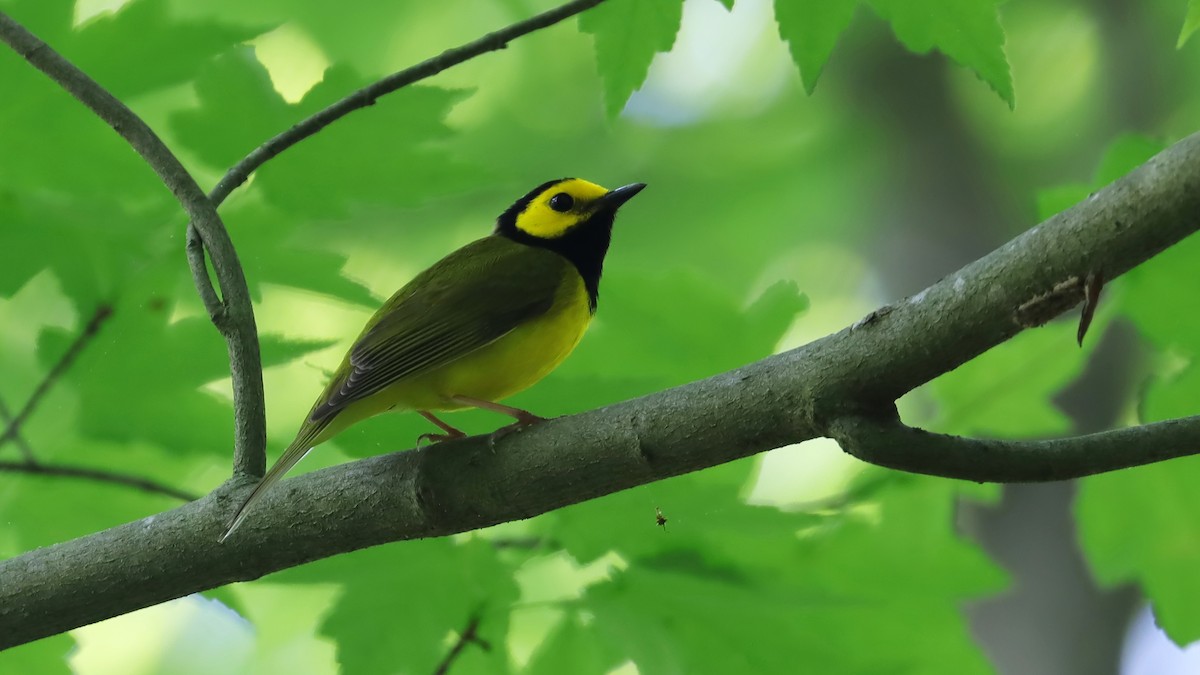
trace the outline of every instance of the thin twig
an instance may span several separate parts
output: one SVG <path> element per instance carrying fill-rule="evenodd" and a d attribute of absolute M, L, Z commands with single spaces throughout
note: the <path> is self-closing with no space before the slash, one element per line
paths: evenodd
<path fill-rule="evenodd" d="M 479 637 L 477 631 L 481 618 L 479 613 L 475 613 L 470 618 L 466 627 L 448 653 L 434 671 L 434 675 L 446 675 L 451 666 L 468 644 L 476 643 L 485 651 L 489 651 L 491 647 L 489 643 Z"/>
<path fill-rule="evenodd" d="M 115 472 L 72 465 L 31 461 L 33 462 L 0 462 L 0 472 L 19 473 L 48 476 L 68 477 L 103 482 L 135 488 L 145 492 L 166 495 L 187 502 L 195 501 L 200 496 L 146 478 Z"/>
<path fill-rule="evenodd" d="M 0 39 L 104 120 L 134 148 L 159 176 L 181 205 L 209 251 L 224 302 L 221 313 L 209 313 L 226 340 L 230 359 L 235 415 L 234 471 L 260 476 L 265 471 L 265 410 L 261 361 L 252 304 L 244 274 L 233 245 L 215 207 L 178 159 L 145 122 L 105 89 L 6 14 L 0 11 Z M 200 287 L 201 297 L 208 297 Z"/>
<path fill-rule="evenodd" d="M 111 306 L 99 305 L 81 332 L 41 381 L 19 412 L 8 422 L 6 430 L 0 438 L 0 446 L 17 437 L 22 426 L 53 386 L 69 369 L 83 349 L 96 335 L 103 324 L 112 314 Z"/>
<path fill-rule="evenodd" d="M 21 434 L 18 432 L 14 434 L 12 439 L 26 462 L 35 462 L 35 456 L 31 447 Z M 11 424 L 14 418 L 7 405 L 0 399 L 0 421 L 3 421 L 6 425 Z"/>
<path fill-rule="evenodd" d="M 486 53 L 502 49 L 512 40 L 563 21 L 600 4 L 603 0 L 575 0 L 481 37 L 471 42 L 447 50 L 436 56 L 386 77 L 351 94 L 300 122 L 256 148 L 227 172 L 209 194 L 209 198 L 214 205 L 220 205 L 230 193 L 245 182 L 252 173 L 267 161 L 330 124 L 353 111 L 373 105 L 378 98 Z"/>

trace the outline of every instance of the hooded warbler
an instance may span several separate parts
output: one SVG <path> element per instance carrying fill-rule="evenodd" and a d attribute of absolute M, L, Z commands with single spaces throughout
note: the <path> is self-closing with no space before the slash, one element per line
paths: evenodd
<path fill-rule="evenodd" d="M 498 217 L 493 233 L 454 251 L 403 286 L 372 316 L 300 426 L 294 440 L 238 509 L 219 541 L 224 541 L 242 522 L 252 505 L 310 450 L 357 422 L 389 410 L 415 410 L 442 431 L 420 437 L 434 441 L 464 437 L 464 433 L 435 416 L 434 412 L 476 407 L 512 416 L 516 427 L 542 421 L 530 412 L 498 402 L 536 383 L 562 362 L 577 345 L 596 310 L 602 266 L 609 244 L 616 211 L 646 186 L 640 182 L 611 190 L 581 179 L 567 178 L 546 182 L 524 195 Z"/>

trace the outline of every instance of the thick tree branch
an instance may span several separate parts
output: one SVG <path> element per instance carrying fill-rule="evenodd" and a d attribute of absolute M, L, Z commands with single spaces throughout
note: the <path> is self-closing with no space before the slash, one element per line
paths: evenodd
<path fill-rule="evenodd" d="M 76 67 L 7 15 L 0 11 L 0 39 L 100 117 L 125 139 L 152 168 L 182 206 L 212 255 L 214 270 L 224 298 L 223 312 L 211 316 L 226 339 L 231 365 L 235 414 L 235 471 L 260 476 L 265 470 L 265 409 L 258 339 L 248 287 L 234 247 L 214 206 L 180 162 L 149 126 L 121 102 Z M 207 305 L 208 298 L 202 286 L 200 292 Z"/>
<path fill-rule="evenodd" d="M 833 422 L 829 433 L 847 452 L 869 463 L 910 472 L 982 482 L 1038 482 L 1073 479 L 1200 453 L 1200 416 L 1191 417 L 1069 438 L 1037 441 L 981 440 L 934 433 L 904 425 L 894 418 L 851 416 Z"/>
<path fill-rule="evenodd" d="M 112 308 L 107 305 L 101 305 L 95 311 L 83 329 L 41 381 L 24 405 L 7 423 L 7 427 L 0 439 L 0 446 L 11 440 L 18 439 L 22 425 L 37 407 L 45 396 L 62 375 L 66 373 L 87 344 L 94 338 L 103 324 L 112 315 Z M 32 453 L 26 453 L 26 459 L 32 459 Z"/>
<path fill-rule="evenodd" d="M 116 472 L 73 465 L 32 461 L 24 462 L 0 462 L 0 472 L 19 473 L 44 476 L 76 478 L 108 483 L 138 489 L 146 492 L 160 494 L 187 502 L 197 500 L 199 496 L 150 479 Z"/>
<path fill-rule="evenodd" d="M 473 41 L 447 50 L 436 56 L 386 77 L 358 90 L 282 132 L 255 149 L 228 171 L 209 194 L 212 204 L 219 205 L 234 190 L 246 181 L 256 169 L 285 150 L 353 111 L 373 105 L 378 98 L 435 75 L 483 54 L 505 48 L 512 40 L 560 22 L 598 5 L 605 0 L 574 0 L 565 4 L 481 37 Z"/>
<path fill-rule="evenodd" d="M 234 538 L 219 546 L 215 540 L 250 486 L 248 480 L 236 478 L 200 500 L 160 514 L 65 543 L 32 551 L 0 565 L 0 648 L 15 645 L 205 589 L 251 579 L 312 560 L 387 542 L 451 534 L 524 518 L 642 484 L 723 463 L 821 435 L 846 435 L 847 418 L 883 416 L 901 394 L 967 361 L 1027 327 L 1048 320 L 1082 299 L 1083 280 L 1094 271 L 1112 280 L 1200 227 L 1200 137 L 1198 133 L 1172 146 L 1123 179 L 919 293 L 837 333 L 794 350 L 704 380 L 585 413 L 558 419 L 495 440 L 479 437 L 370 458 L 305 474 L 287 481 L 270 493 Z M 1164 455 L 1151 446 L 1111 444 L 1110 467 L 1161 461 Z"/>

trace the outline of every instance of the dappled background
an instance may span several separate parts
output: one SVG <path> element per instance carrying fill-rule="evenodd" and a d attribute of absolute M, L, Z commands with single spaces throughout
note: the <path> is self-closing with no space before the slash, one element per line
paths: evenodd
<path fill-rule="evenodd" d="M 383 298 L 448 251 L 489 232 L 495 215 L 537 183 L 573 174 L 611 187 L 640 180 L 650 187 L 621 213 L 608 259 L 597 321 L 578 350 L 556 373 L 511 401 L 545 416 L 569 414 L 688 382 L 821 337 L 926 286 L 1129 170 L 1169 142 L 1200 128 L 1200 39 L 1178 46 L 1187 0 L 1010 0 L 975 0 L 872 3 L 844 13 L 849 26 L 817 80 L 824 51 L 796 48 L 802 36 L 832 47 L 840 18 L 797 14 L 798 0 L 768 0 L 612 0 L 587 16 L 534 34 L 359 111 L 270 162 L 221 208 L 253 290 L 264 353 L 271 459 L 280 451 L 363 322 Z M 1181 645 L 1200 638 L 1199 460 L 1186 460 L 1060 485 L 1002 489 L 865 468 L 822 439 L 483 531 L 356 552 L 157 607 L 0 654 L 0 671 L 28 673 L 432 673 L 473 616 L 490 649 L 468 644 L 450 673 L 1118 673 L 1169 673 Z M 101 308 L 113 309 L 22 426 L 19 441 L 0 446 L 0 460 L 55 462 L 126 472 L 200 495 L 230 473 L 232 415 L 225 349 L 194 292 L 183 254 L 186 219 L 155 176 L 116 134 L 13 54 L 0 53 L 0 412 L 16 413 Z M 0 7 L 89 72 L 158 130 L 206 186 L 267 137 L 374 79 L 551 6 L 551 2 L 236 0 L 0 0 Z M 1194 413 L 1200 394 L 1197 241 L 1188 241 L 1108 287 L 1090 335 L 1077 348 L 1071 318 L 1026 333 L 902 400 L 906 420 L 941 432 L 1039 438 Z M 6 557 L 172 508 L 179 499 L 95 481 L 0 472 L 0 553 Z M 417 415 L 391 415 L 365 422 L 309 456 L 301 471 L 408 447 L 429 426 Z M 451 421 L 479 434 L 506 422 L 488 413 L 461 412 Z"/>

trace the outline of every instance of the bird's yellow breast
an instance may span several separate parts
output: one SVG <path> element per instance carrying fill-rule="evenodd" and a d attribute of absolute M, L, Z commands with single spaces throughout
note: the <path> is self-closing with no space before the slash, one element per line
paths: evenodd
<path fill-rule="evenodd" d="M 555 301 L 546 313 L 517 327 L 497 340 L 454 361 L 398 382 L 353 406 L 363 405 L 363 410 L 349 411 L 347 417 L 369 416 L 388 409 L 428 410 L 433 411 L 462 409 L 463 405 L 449 400 L 453 396 L 462 396 L 490 401 L 498 401 L 532 386 L 559 365 L 576 347 L 590 323 L 592 315 L 584 282 L 573 268 L 569 268 L 555 295 Z"/>

